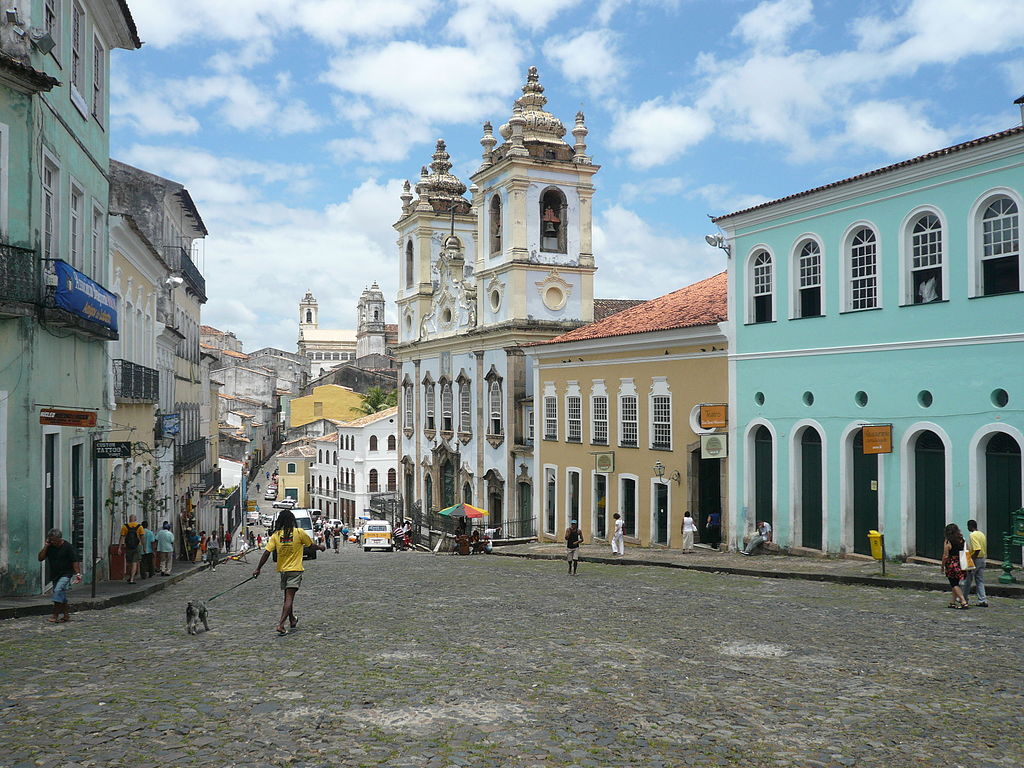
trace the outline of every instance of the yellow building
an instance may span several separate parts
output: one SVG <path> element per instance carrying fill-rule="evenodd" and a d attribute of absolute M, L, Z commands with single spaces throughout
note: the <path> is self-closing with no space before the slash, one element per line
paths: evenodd
<path fill-rule="evenodd" d="M 720 325 L 727 318 L 726 279 L 725 272 L 526 349 L 533 361 L 535 398 L 534 447 L 539 488 L 533 503 L 540 541 L 562 541 L 570 520 L 578 518 L 585 542 L 607 540 L 614 531 L 613 513 L 618 512 L 624 521 L 625 544 L 681 548 L 684 511 L 690 511 L 704 536 L 708 513 L 727 511 L 727 474 L 724 435 L 703 455 L 718 454 L 719 458 L 702 458 L 701 432 L 712 433 L 699 425 L 700 404 L 724 404 L 728 401 L 726 336 Z"/>
<path fill-rule="evenodd" d="M 316 450 L 307 439 L 303 439 L 284 444 L 281 451 L 278 455 L 278 499 L 291 498 L 296 500 L 296 507 L 303 508 L 309 506 L 310 472 L 310 466 L 316 454 Z"/>
<path fill-rule="evenodd" d="M 291 399 L 289 427 L 299 427 L 319 419 L 326 418 L 344 421 L 349 421 L 362 415 L 358 409 L 362 402 L 362 398 L 360 394 L 348 388 L 337 385 L 324 385 L 314 387 L 311 395 Z"/>

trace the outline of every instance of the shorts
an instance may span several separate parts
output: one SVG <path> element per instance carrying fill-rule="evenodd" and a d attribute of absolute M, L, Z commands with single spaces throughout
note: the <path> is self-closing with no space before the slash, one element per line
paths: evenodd
<path fill-rule="evenodd" d="M 71 576 L 63 576 L 56 580 L 53 587 L 52 600 L 55 603 L 68 603 L 67 593 L 71 590 Z"/>
<path fill-rule="evenodd" d="M 280 573 L 280 582 L 282 590 L 289 589 L 298 589 L 301 585 L 303 573 L 302 571 L 286 571 Z"/>
<path fill-rule="evenodd" d="M 579 548 L 572 548 L 567 550 L 567 561 L 579 561 Z"/>
<path fill-rule="evenodd" d="M 141 561 L 141 549 L 137 547 L 135 548 L 128 548 L 126 547 L 124 551 L 126 563 L 136 563 Z"/>

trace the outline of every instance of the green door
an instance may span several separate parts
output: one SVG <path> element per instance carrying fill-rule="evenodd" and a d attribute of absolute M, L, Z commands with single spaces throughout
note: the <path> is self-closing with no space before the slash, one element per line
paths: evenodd
<path fill-rule="evenodd" d="M 455 485 L 454 468 L 453 463 L 449 460 L 445 460 L 441 467 L 441 508 L 445 509 L 455 504 Z"/>
<path fill-rule="evenodd" d="M 915 442 L 915 506 L 916 518 L 915 523 L 916 555 L 937 559 L 941 559 L 944 543 L 945 511 L 946 502 L 945 491 L 945 459 L 944 446 L 940 438 L 933 432 L 927 431 L 920 434 Z"/>
<path fill-rule="evenodd" d="M 709 539 L 706 533 L 708 515 L 712 513 L 721 513 L 721 472 L 720 459 L 701 459 L 699 449 L 693 453 L 698 464 L 698 509 L 695 515 L 701 542 L 707 543 Z"/>
<path fill-rule="evenodd" d="M 816 429 L 809 427 L 803 431 L 801 441 L 801 546 L 814 549 L 822 549 L 822 445 L 820 435 Z"/>
<path fill-rule="evenodd" d="M 654 543 L 661 544 L 668 544 L 668 486 L 663 483 L 656 483 L 654 487 L 655 491 L 655 520 Z"/>
<path fill-rule="evenodd" d="M 867 536 L 869 530 L 878 529 L 878 493 L 877 489 L 878 471 L 877 455 L 871 454 L 865 455 L 863 451 L 863 440 L 862 431 L 858 430 L 854 439 L 852 450 L 853 514 L 854 553 L 870 554 L 870 548 Z"/>
<path fill-rule="evenodd" d="M 754 509 L 756 521 L 768 521 L 774 529 L 775 525 L 773 513 L 773 487 L 772 454 L 773 448 L 771 434 L 765 426 L 759 426 L 755 433 L 754 482 L 754 492 L 755 500 Z"/>
<path fill-rule="evenodd" d="M 986 448 L 986 531 L 989 559 L 1004 559 L 1002 536 L 1009 531 L 1011 513 L 1021 507 L 1021 447 L 1012 437 L 1004 433 L 997 433 L 991 437 Z M 1011 558 L 1013 562 L 1021 563 L 1021 548 L 1012 547 Z"/>

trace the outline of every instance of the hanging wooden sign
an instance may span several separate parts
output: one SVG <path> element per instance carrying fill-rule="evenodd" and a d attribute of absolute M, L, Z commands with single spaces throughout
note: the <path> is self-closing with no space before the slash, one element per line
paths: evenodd
<path fill-rule="evenodd" d="M 863 452 L 865 455 L 872 454 L 883 454 L 892 453 L 892 424 L 885 425 L 867 425 L 862 427 Z"/>
<path fill-rule="evenodd" d="M 701 429 L 714 429 L 727 427 L 727 412 L 728 406 L 725 404 L 700 404 L 700 423 Z"/>

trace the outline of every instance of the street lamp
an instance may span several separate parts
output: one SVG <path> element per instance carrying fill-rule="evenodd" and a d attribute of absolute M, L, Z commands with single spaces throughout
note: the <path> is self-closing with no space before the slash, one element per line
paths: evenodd
<path fill-rule="evenodd" d="M 663 480 L 666 467 L 659 461 L 657 461 L 653 468 L 654 473 L 659 480 Z M 673 470 L 669 478 L 669 480 L 679 483 L 681 482 L 681 473 L 677 470 Z"/>
<path fill-rule="evenodd" d="M 725 240 L 724 236 L 718 232 L 714 234 L 705 235 L 705 240 L 709 246 L 720 248 L 726 253 L 727 257 L 731 257 L 731 247 Z"/>

